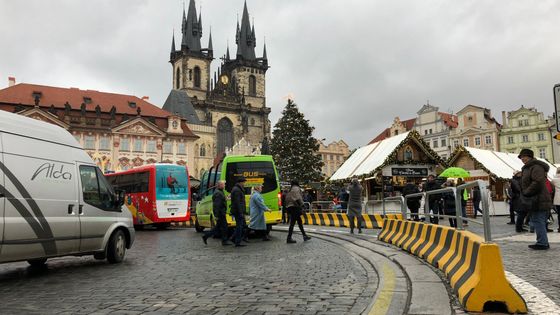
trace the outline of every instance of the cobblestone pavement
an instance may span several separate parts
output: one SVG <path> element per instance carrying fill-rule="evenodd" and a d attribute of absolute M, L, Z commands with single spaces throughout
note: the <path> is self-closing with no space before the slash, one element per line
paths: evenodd
<path fill-rule="evenodd" d="M 253 241 L 245 248 L 223 247 L 215 240 L 209 240 L 209 246 L 204 246 L 200 237 L 193 229 L 178 229 L 163 231 L 138 231 L 136 242 L 122 265 L 110 265 L 103 261 L 97 261 L 90 257 L 68 257 L 49 260 L 47 269 L 33 270 L 25 262 L 0 265 L 0 294 L 2 303 L 0 313 L 19 314 L 87 313 L 102 314 L 170 314 L 177 313 L 202 314 L 307 314 L 324 313 L 341 314 L 351 313 L 358 307 L 365 308 L 373 299 L 371 280 L 368 288 L 366 270 L 358 260 L 336 245 L 316 239 L 291 245 L 285 244 L 285 233 L 272 232 L 273 242 Z"/>

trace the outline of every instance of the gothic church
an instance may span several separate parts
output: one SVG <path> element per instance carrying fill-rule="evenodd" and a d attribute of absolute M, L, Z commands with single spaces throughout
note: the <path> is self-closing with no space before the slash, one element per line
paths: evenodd
<path fill-rule="evenodd" d="M 170 59 L 173 71 L 173 88 L 162 108 L 186 119 L 191 130 L 200 137 L 195 144 L 195 165 L 191 168 L 191 174 L 198 177 L 213 164 L 214 158 L 232 147 L 242 139 L 259 148 L 265 137 L 270 138 L 270 122 L 268 116 L 271 110 L 266 104 L 265 85 L 265 77 L 268 66 L 266 48 L 264 44 L 262 57 L 257 58 L 255 53 L 256 45 L 255 27 L 251 25 L 246 1 L 243 10 L 241 25 L 237 22 L 236 36 L 237 54 L 231 58 L 228 46 L 226 53 L 222 58 L 217 73 L 211 74 L 211 64 L 214 59 L 212 39 L 212 34 L 208 34 L 208 48 L 201 47 L 202 31 L 202 16 L 197 14 L 194 0 L 190 0 L 187 12 L 183 10 L 182 27 L 182 37 L 180 46 L 176 45 L 174 35 L 172 41 Z"/>

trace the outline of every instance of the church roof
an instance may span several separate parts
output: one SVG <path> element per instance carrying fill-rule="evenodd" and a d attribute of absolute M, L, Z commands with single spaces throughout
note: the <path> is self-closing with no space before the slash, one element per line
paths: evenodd
<path fill-rule="evenodd" d="M 188 123 L 197 124 L 202 124 L 197 115 L 188 95 L 186 91 L 173 89 L 170 92 L 163 106 L 163 109 L 171 113 L 174 113 L 187 120 Z"/>
<path fill-rule="evenodd" d="M 183 34 L 182 41 L 182 47 L 184 47 L 190 51 L 197 52 L 201 51 L 201 45 L 200 40 L 202 36 L 202 22 L 200 16 L 197 20 L 197 14 L 194 0 L 190 0 L 187 15 L 183 10 L 182 33 Z"/>
<path fill-rule="evenodd" d="M 256 59 L 255 52 L 256 41 L 255 37 L 254 26 L 252 28 L 249 20 L 249 16 L 246 2 L 245 2 L 242 16 L 241 27 L 237 27 L 236 41 L 238 46 L 237 53 L 237 57 L 245 60 L 251 60 L 251 61 Z"/>

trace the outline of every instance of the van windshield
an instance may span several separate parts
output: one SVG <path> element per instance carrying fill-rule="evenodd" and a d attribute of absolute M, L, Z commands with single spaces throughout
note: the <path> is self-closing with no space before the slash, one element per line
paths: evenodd
<path fill-rule="evenodd" d="M 231 162 L 226 165 L 226 190 L 230 192 L 239 177 L 244 176 L 247 180 L 244 187 L 248 188 L 252 187 L 258 184 L 263 184 L 262 194 L 276 190 L 278 187 L 275 170 L 271 161 L 259 161 L 257 162 Z"/>
<path fill-rule="evenodd" d="M 188 180 L 186 171 L 184 167 L 172 165 L 158 165 L 156 168 L 156 198 L 159 200 L 167 200 L 188 199 Z"/>

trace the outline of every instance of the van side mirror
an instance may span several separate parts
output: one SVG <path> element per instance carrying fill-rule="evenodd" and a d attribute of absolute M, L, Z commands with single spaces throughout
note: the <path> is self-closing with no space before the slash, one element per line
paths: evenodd
<path fill-rule="evenodd" d="M 116 190 L 115 192 L 116 198 L 115 202 L 115 206 L 118 208 L 122 207 L 123 203 L 124 205 L 125 195 L 125 191 L 123 190 Z"/>

